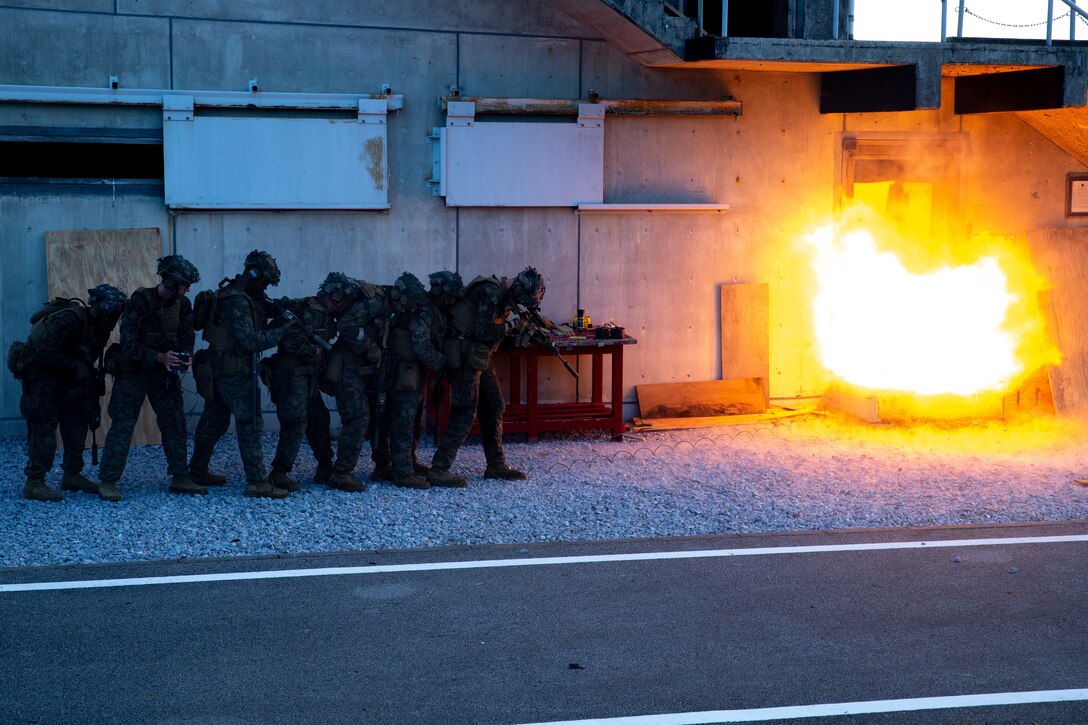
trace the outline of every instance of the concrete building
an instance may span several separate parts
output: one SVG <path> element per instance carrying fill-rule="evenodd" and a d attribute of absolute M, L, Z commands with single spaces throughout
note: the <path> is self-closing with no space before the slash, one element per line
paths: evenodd
<path fill-rule="evenodd" d="M 764 37 L 700 37 L 695 23 L 650 0 L 477 0 L 471 3 L 280 0 L 223 3 L 210 0 L 6 0 L 0 8 L 0 346 L 27 335 L 27 318 L 47 296 L 46 231 L 158 228 L 164 253 L 182 253 L 199 267 L 204 289 L 237 272 L 248 250 L 268 249 L 285 272 L 276 294 L 309 295 L 331 269 L 376 282 L 390 282 L 402 271 L 458 270 L 466 280 L 480 274 L 512 275 L 530 263 L 546 277 L 545 315 L 567 321 L 582 307 L 599 323 L 613 321 L 639 340 L 626 357 L 625 415 L 637 415 L 636 384 L 715 380 L 722 376 L 720 286 L 761 282 L 769 286 L 769 393 L 773 401 L 823 396 L 830 378 L 818 359 L 807 309 L 812 295 L 811 272 L 796 252 L 797 239 L 841 209 L 864 159 L 889 164 L 933 187 L 932 224 L 944 234 L 1015 236 L 1034 229 L 1084 227 L 1086 217 L 1067 214 L 1068 174 L 1088 171 L 1082 119 L 1087 71 L 1082 48 L 1065 44 L 863 43 L 846 38 L 845 2 L 806 2 L 767 3 L 768 17 L 729 16 L 734 28 L 760 27 Z M 380 155 L 349 160 L 328 174 L 369 173 L 375 189 L 345 197 L 278 203 L 266 179 L 300 161 L 286 135 L 261 159 L 171 135 L 170 124 L 231 118 L 363 122 L 365 115 L 377 124 Z M 539 200 L 515 196 L 510 182 L 485 178 L 518 167 L 502 145 L 472 147 L 486 161 L 480 190 L 435 163 L 435 129 L 447 127 L 471 98 L 478 127 L 493 119 L 589 130 L 601 137 L 567 156 L 536 155 L 528 179 L 542 183 Z M 177 170 L 178 158 L 224 164 L 242 180 L 210 199 L 191 196 L 200 170 Z M 18 384 L 6 374 L 0 383 L 0 435 L 21 433 Z M 547 367 L 543 396 L 556 401 L 585 395 L 557 364 Z M 532 99 L 564 99 L 568 115 L 534 113 Z M 267 200 L 229 196 L 242 187 L 268 193 Z M 939 154 L 938 169 L 920 162 L 923 152 Z M 596 101 L 578 124 L 578 102 Z M 591 198 L 560 198 L 571 187 Z M 146 175 L 165 154 L 167 168 Z M 1042 75 L 995 77 L 1011 70 Z M 534 146 L 518 136 L 513 149 Z"/>

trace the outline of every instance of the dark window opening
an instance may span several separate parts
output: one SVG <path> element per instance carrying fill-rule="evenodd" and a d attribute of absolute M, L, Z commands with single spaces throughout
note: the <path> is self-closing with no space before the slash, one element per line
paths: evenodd
<path fill-rule="evenodd" d="M 163 151 L 162 144 L 132 143 L 31 142 L 0 142 L 0 178 L 155 179 L 162 181 L 164 173 Z"/>

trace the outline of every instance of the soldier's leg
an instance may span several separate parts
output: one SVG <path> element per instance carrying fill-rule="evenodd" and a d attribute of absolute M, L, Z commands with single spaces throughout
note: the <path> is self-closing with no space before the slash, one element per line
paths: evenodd
<path fill-rule="evenodd" d="M 272 393 L 280 428 L 275 455 L 272 462 L 272 470 L 285 475 L 292 470 L 305 433 L 307 418 L 307 408 L 309 401 L 309 376 L 297 375 L 287 368 L 273 368 L 272 377 Z"/>
<path fill-rule="evenodd" d="M 215 446 L 229 428 L 231 410 L 217 386 L 213 399 L 204 399 L 204 406 L 194 432 L 194 448 L 188 469 L 193 475 L 201 477 L 209 476 L 209 465 Z"/>
<path fill-rule="evenodd" d="M 235 420 L 240 454 L 248 485 L 258 486 L 267 483 L 267 469 L 263 459 L 262 440 L 263 422 L 259 411 L 255 409 L 253 379 L 248 375 L 224 375 L 216 377 L 217 388 Z"/>
<path fill-rule="evenodd" d="M 125 468 L 133 434 L 147 389 L 145 376 L 137 374 L 123 374 L 115 377 L 108 408 L 111 424 L 104 443 L 99 470 L 100 481 L 110 484 L 114 484 L 119 481 Z M 184 471 L 184 451 L 181 464 Z"/>
<path fill-rule="evenodd" d="M 316 382 L 312 386 L 312 390 L 307 404 L 305 434 L 306 439 L 317 464 L 317 470 L 315 474 L 315 480 L 319 482 L 326 482 L 331 474 L 333 469 L 334 454 L 331 436 L 331 416 Z"/>
<path fill-rule="evenodd" d="M 503 443 L 502 418 L 505 407 L 500 385 L 492 361 L 487 368 L 480 373 L 477 413 L 481 431 L 481 443 L 484 449 L 486 461 L 490 465 L 494 464 L 499 465 L 505 462 Z"/>
<path fill-rule="evenodd" d="M 447 425 L 432 460 L 432 467 L 441 470 L 449 470 L 452 466 L 457 453 L 466 438 L 474 420 L 476 413 L 480 377 L 479 372 L 468 369 L 450 372 L 450 413 Z"/>
<path fill-rule="evenodd" d="M 64 472 L 74 479 L 85 481 L 87 490 L 92 490 L 96 484 L 79 476 L 85 465 L 84 452 L 86 448 L 89 428 L 86 414 L 87 406 L 100 405 L 101 401 L 97 398 L 91 401 L 74 399 L 69 391 L 62 394 L 64 402 L 59 412 L 59 427 L 63 450 L 61 467 Z"/>
<path fill-rule="evenodd" d="M 414 488 L 428 488 L 426 481 L 415 474 L 412 457 L 415 420 L 422 388 L 418 387 L 411 391 L 397 391 L 393 393 L 393 407 L 390 434 L 390 443 L 392 458 L 392 471 L 395 485 Z"/>
<path fill-rule="evenodd" d="M 179 379 L 173 376 L 164 378 L 160 375 L 157 380 L 153 380 L 148 388 L 147 397 L 156 416 L 157 425 L 162 435 L 162 445 L 167 464 L 167 471 L 172 476 L 187 475 L 186 455 L 187 451 L 187 427 L 182 393 Z"/>
<path fill-rule="evenodd" d="M 54 377 L 22 381 L 22 395 L 20 401 L 20 411 L 26 423 L 27 431 L 27 463 L 23 471 L 29 480 L 40 481 L 43 487 L 46 475 L 52 467 L 56 451 L 56 434 L 62 402 L 59 398 L 59 383 Z M 54 491 L 57 500 L 61 495 Z"/>
<path fill-rule="evenodd" d="M 346 368 L 337 390 L 336 401 L 341 420 L 341 432 L 339 437 L 334 470 L 341 473 L 352 473 L 357 465 L 363 444 L 368 431 L 370 420 L 368 400 L 364 379 Z"/>

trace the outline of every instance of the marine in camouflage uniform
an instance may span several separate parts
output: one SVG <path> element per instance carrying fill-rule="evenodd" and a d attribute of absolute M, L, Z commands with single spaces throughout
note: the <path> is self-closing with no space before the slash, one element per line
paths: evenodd
<path fill-rule="evenodd" d="M 312 407 L 321 403 L 318 379 L 325 362 L 324 356 L 325 348 L 317 340 L 324 340 L 327 346 L 336 335 L 336 316 L 344 312 L 356 295 L 358 285 L 344 274 L 333 272 L 321 283 L 317 296 L 281 301 L 281 305 L 298 319 L 299 323 L 281 340 L 277 351 L 267 362 L 269 388 L 280 425 L 280 433 L 269 479 L 272 485 L 290 491 L 300 490 L 299 482 L 288 475 L 294 466 L 303 437 L 307 430 L 308 412 Z M 331 487 L 352 491 L 363 491 L 366 487 L 352 479 L 351 483 L 343 481 L 330 482 Z"/>
<path fill-rule="evenodd" d="M 65 490 L 98 493 L 98 485 L 81 474 L 84 464 L 83 456 L 88 428 L 88 412 L 99 406 L 95 360 L 100 357 L 125 303 L 126 295 L 115 287 L 103 284 L 89 291 L 88 304 L 75 299 L 51 314 L 47 314 L 48 305 L 31 317 L 32 329 L 26 344 L 33 363 L 21 377 L 22 391 L 20 411 L 26 421 L 28 461 L 24 469 L 26 480 L 23 490 L 23 498 L 44 501 L 58 501 L 63 498 L 60 492 L 46 485 L 45 476 L 52 467 L 56 451 L 56 432 L 59 426 L 63 447 L 61 488 Z"/>
<path fill-rule="evenodd" d="M 100 468 L 99 496 L 106 501 L 121 501 L 117 483 L 123 474 L 134 430 L 145 398 L 149 400 L 162 436 L 162 446 L 171 480 L 170 492 L 182 494 L 206 494 L 208 489 L 192 480 L 187 471 L 187 430 L 179 372 L 189 372 L 195 340 L 192 303 L 186 296 L 191 286 L 200 279 L 198 270 L 181 255 L 171 255 L 159 259 L 157 269 L 162 281 L 155 287 L 137 289 L 129 299 L 121 323 L 119 348 L 111 348 L 105 359 L 107 370 L 115 376 L 109 407 L 111 426 L 106 438 Z"/>
<path fill-rule="evenodd" d="M 332 351 L 326 379 L 326 390 L 334 395 L 342 424 L 330 483 L 353 481 L 361 450 L 373 424 L 377 429 L 373 437 L 372 456 L 380 477 L 382 468 L 390 468 L 387 425 L 379 426 L 377 420 L 372 420 L 371 414 L 376 412 L 378 378 L 382 357 L 383 342 L 394 314 L 389 286 L 378 286 L 357 279 L 357 295 L 347 311 L 337 319 L 337 340 Z M 391 468 L 387 478 L 391 481 Z"/>
<path fill-rule="evenodd" d="M 268 479 L 262 451 L 262 435 L 263 427 L 255 369 L 257 353 L 276 346 L 288 332 L 288 326 L 269 327 L 269 320 L 275 313 L 275 303 L 265 295 L 268 286 L 279 284 L 280 272 L 275 260 L 266 252 L 255 250 L 246 257 L 243 274 L 222 281 L 216 294 L 214 314 L 203 331 L 204 340 L 209 343 L 209 354 L 214 380 L 214 393 L 210 399 L 205 398 L 204 408 L 194 433 L 194 449 L 189 466 L 190 473 L 198 480 L 207 474 L 214 447 L 229 427 L 230 419 L 234 415 L 240 452 L 247 481 L 244 495 L 250 497 L 283 498 L 290 494 L 287 490 L 272 486 Z"/>
<path fill-rule="evenodd" d="M 485 478 L 523 480 L 526 474 L 507 465 L 504 451 L 502 421 L 505 404 L 492 359 L 493 353 L 505 335 L 505 322 L 515 303 L 538 309 L 545 291 L 544 278 L 532 267 L 527 267 L 510 283 L 495 277 L 477 277 L 465 288 L 462 296 L 446 308 L 448 329 L 445 345 L 454 361 L 447 366 L 446 376 L 450 384 L 450 416 L 443 436 L 433 458 L 429 480 L 434 483 L 456 477 L 449 473 L 457 452 L 467 436 L 475 417 L 479 418 L 482 444 L 486 459 Z"/>
<path fill-rule="evenodd" d="M 427 370 L 438 372 L 444 367 L 445 357 L 435 346 L 441 344 L 444 327 L 441 313 L 427 297 L 422 285 L 414 275 L 406 272 L 398 278 L 391 293 L 397 314 L 389 338 L 389 352 L 395 360 L 390 431 L 390 441 L 394 482 L 395 486 L 420 489 L 429 488 L 430 483 L 416 472 L 414 459 L 418 438 L 416 434 Z"/>

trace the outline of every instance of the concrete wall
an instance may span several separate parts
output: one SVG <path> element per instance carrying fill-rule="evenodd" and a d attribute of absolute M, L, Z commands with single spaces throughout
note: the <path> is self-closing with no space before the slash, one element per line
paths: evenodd
<path fill-rule="evenodd" d="M 964 190 L 968 213 L 998 233 L 1064 224 L 1064 174 L 1084 168 L 1010 114 L 962 118 L 951 115 L 952 89 L 945 88 L 945 110 L 905 114 L 819 115 L 819 75 L 656 69 L 639 66 L 547 4 L 530 0 L 410 3 L 260 0 L 102 0 L 95 2 L 0 2 L 0 83 L 100 87 L 116 74 L 124 87 L 243 90 L 251 77 L 272 91 L 377 93 L 384 82 L 405 98 L 404 110 L 389 116 L 390 213 L 167 213 L 159 198 L 133 193 L 117 197 L 81 190 L 0 185 L 0 342 L 4 348 L 27 333 L 27 317 L 45 296 L 44 230 L 160 226 L 165 248 L 188 256 L 202 272 L 202 288 L 237 272 L 247 251 L 262 247 L 276 256 L 285 273 L 276 294 L 309 295 L 330 269 L 378 282 L 389 282 L 404 269 L 423 276 L 441 268 L 458 269 L 467 280 L 478 274 L 512 274 L 531 263 L 547 277 L 544 314 L 565 321 L 581 306 L 598 322 L 615 321 L 640 340 L 626 358 L 625 414 L 637 414 L 634 384 L 714 379 L 721 375 L 718 288 L 725 282 L 768 282 L 771 290 L 771 396 L 782 398 L 822 394 L 827 381 L 819 366 L 804 310 L 812 284 L 795 252 L 794 239 L 834 211 L 841 134 L 868 131 L 954 131 L 969 134 Z M 608 117 L 605 128 L 605 201 L 729 203 L 726 214 L 579 216 L 569 209 L 451 209 L 430 194 L 431 128 L 444 122 L 437 100 L 453 85 L 474 96 L 582 98 L 593 88 L 605 99 L 717 100 L 731 95 L 744 103 L 743 116 L 733 117 Z M 155 128 L 162 118 L 144 110 L 0 105 L 0 126 Z M 19 434 L 18 386 L 7 374 L 0 379 L 0 434 Z M 546 399 L 585 395 L 557 364 L 545 367 Z"/>

